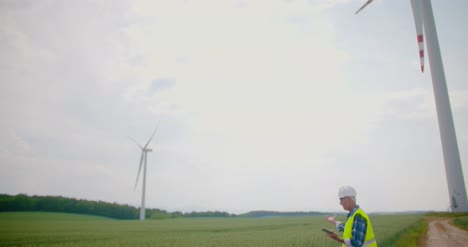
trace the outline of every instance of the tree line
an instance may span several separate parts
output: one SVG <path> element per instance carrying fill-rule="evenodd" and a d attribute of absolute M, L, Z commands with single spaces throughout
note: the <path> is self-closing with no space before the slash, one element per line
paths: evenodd
<path fill-rule="evenodd" d="M 29 196 L 25 194 L 12 195 L 0 194 L 0 212 L 13 211 L 33 211 L 56 212 L 83 214 L 102 216 L 117 219 L 139 219 L 139 208 L 128 205 L 123 205 L 115 203 L 111 203 L 100 201 L 91 201 L 82 199 L 68 198 L 57 196 Z M 215 211 L 183 213 L 178 211 L 174 212 L 168 212 L 164 210 L 147 208 L 145 211 L 145 218 L 150 219 L 162 219 L 188 217 L 229 217 L 236 216 L 225 212 Z"/>
<path fill-rule="evenodd" d="M 56 212 L 83 214 L 102 216 L 117 219 L 139 219 L 139 208 L 133 206 L 114 203 L 110 203 L 101 201 L 91 201 L 82 199 L 68 198 L 57 196 L 29 196 L 25 194 L 12 195 L 0 194 L 0 212 L 15 211 L 33 211 Z M 320 212 L 286 212 L 264 211 L 253 211 L 246 213 L 237 215 L 219 211 L 196 212 L 184 213 L 179 211 L 173 212 L 169 212 L 164 210 L 147 208 L 145 211 L 145 219 L 163 219 L 193 217 L 283 217 L 306 216 L 311 216 L 324 215 Z"/>
<path fill-rule="evenodd" d="M 115 203 L 109 203 L 101 201 L 92 201 L 81 199 L 67 198 L 59 196 L 30 196 L 23 194 L 14 195 L 14 196 L 4 194 L 0 194 L 0 212 L 9 211 L 33 211 L 58 212 L 84 214 L 108 217 L 118 219 L 136 219 L 138 216 L 137 208 L 127 205 L 122 205 Z"/>

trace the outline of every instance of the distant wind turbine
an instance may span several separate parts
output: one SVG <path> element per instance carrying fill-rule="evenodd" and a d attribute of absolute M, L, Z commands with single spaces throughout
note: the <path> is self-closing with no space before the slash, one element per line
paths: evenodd
<path fill-rule="evenodd" d="M 410 0 L 412 7 L 415 22 L 421 67 L 424 72 L 424 40 L 423 35 L 426 34 L 427 47 L 429 62 L 432 78 L 441 139 L 447 180 L 449 193 L 450 208 L 456 212 L 468 212 L 468 202 L 459 152 L 454 125 L 446 81 L 436 29 L 431 2 L 431 0 Z M 374 0 L 369 0 L 355 13 L 357 14 Z"/>
<path fill-rule="evenodd" d="M 134 139 L 130 138 L 132 140 L 139 146 L 142 151 L 138 170 L 137 177 L 134 189 L 135 190 L 137 186 L 142 167 L 143 165 L 143 177 L 142 194 L 142 198 L 140 212 L 140 220 L 145 220 L 145 202 L 146 182 L 147 161 L 147 154 L 153 150 L 147 147 L 155 134 L 159 126 L 159 122 L 156 128 L 151 136 L 145 145 L 146 146 L 142 146 L 135 141 Z"/>

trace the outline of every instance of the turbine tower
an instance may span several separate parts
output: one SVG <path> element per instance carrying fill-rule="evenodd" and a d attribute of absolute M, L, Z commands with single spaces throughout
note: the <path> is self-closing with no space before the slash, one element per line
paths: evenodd
<path fill-rule="evenodd" d="M 443 153 L 448 187 L 450 206 L 451 210 L 455 212 L 468 212 L 468 202 L 459 152 L 455 131 L 452 113 L 442 60 L 432 8 L 431 0 L 410 0 L 412 7 L 416 28 L 421 66 L 421 70 L 424 71 L 424 33 L 426 36 L 428 55 L 431 73 L 438 119 Z M 372 2 L 374 0 L 368 0 L 356 13 L 356 14 Z"/>
<path fill-rule="evenodd" d="M 149 148 L 148 147 L 148 146 L 159 126 L 159 122 L 158 124 L 152 135 L 144 146 L 139 145 L 134 139 L 132 139 L 140 148 L 142 150 L 137 177 L 134 189 L 135 190 L 137 186 L 142 167 L 143 165 L 143 177 L 142 194 L 142 198 L 140 212 L 140 219 L 141 221 L 145 220 L 145 203 L 146 183 L 147 159 L 147 154 L 153 150 Z"/>

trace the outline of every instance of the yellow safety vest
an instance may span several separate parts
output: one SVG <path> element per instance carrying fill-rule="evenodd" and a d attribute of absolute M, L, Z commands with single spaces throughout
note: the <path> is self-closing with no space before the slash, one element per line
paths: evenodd
<path fill-rule="evenodd" d="M 345 242 L 345 244 L 341 245 L 344 247 L 348 246 L 352 246 L 350 244 L 346 246 L 346 242 L 350 243 L 351 237 L 352 239 L 352 234 L 354 218 L 358 214 L 366 220 L 367 224 L 365 239 L 365 241 L 362 246 L 371 247 L 377 247 L 377 244 L 373 230 L 369 217 L 367 215 L 362 209 L 359 208 L 350 216 L 345 224 L 345 226 L 343 234 L 343 238 Z"/>

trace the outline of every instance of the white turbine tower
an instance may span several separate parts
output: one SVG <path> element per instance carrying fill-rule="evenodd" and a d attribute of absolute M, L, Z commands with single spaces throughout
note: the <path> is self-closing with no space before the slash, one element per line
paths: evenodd
<path fill-rule="evenodd" d="M 459 152 L 448 92 L 438 39 L 432 7 L 431 0 L 410 0 L 412 7 L 416 28 L 421 65 L 421 70 L 424 71 L 424 33 L 426 36 L 428 55 L 431 73 L 440 132 L 442 146 L 449 194 L 450 208 L 456 212 L 468 212 L 468 202 Z M 356 14 L 373 1 L 369 0 L 356 12 Z"/>
<path fill-rule="evenodd" d="M 136 141 L 132 139 L 141 149 L 142 150 L 137 177 L 134 189 L 135 190 L 137 186 L 142 167 L 143 165 L 143 177 L 142 194 L 142 198 L 140 212 L 140 220 L 145 220 L 145 201 L 146 185 L 146 181 L 147 161 L 147 154 L 153 150 L 149 148 L 148 147 L 148 146 L 153 137 L 157 130 L 159 125 L 159 122 L 158 125 L 154 131 L 150 138 L 144 146 L 139 145 Z"/>

